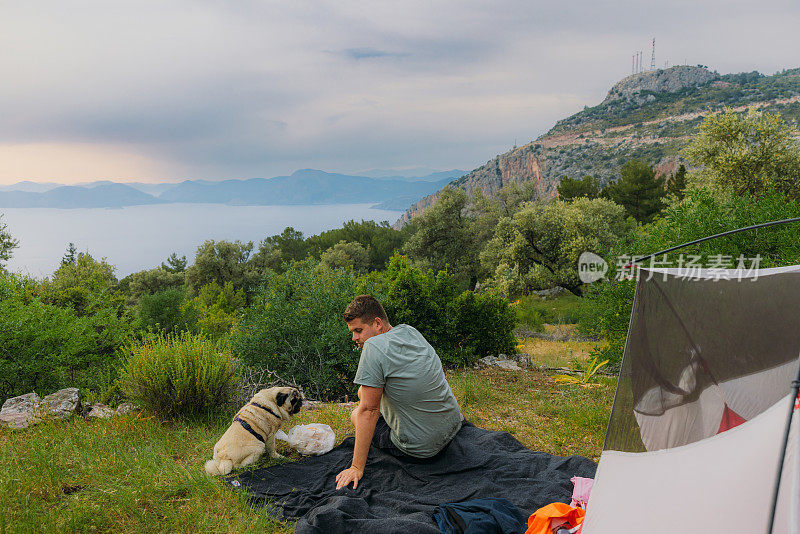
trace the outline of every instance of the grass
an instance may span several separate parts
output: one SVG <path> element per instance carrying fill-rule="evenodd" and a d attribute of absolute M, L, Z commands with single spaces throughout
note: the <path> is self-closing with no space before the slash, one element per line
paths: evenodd
<path fill-rule="evenodd" d="M 548 375 L 536 372 L 518 373 L 489 369 L 478 371 L 448 373 L 448 380 L 459 402 L 462 412 L 467 419 L 477 426 L 493 430 L 508 432 L 528 448 L 562 456 L 577 454 L 598 461 L 612 404 L 616 379 L 598 378 L 598 387 L 587 389 L 573 385 L 559 385 Z"/>
<path fill-rule="evenodd" d="M 231 491 L 219 481 L 204 474 L 203 463 L 210 458 L 213 445 L 230 423 L 233 412 L 206 419 L 166 421 L 138 414 L 104 420 L 76 419 L 39 425 L 24 431 L 0 430 L 0 532 L 268 532 L 291 533 L 293 526 L 274 520 L 262 510 L 251 508 L 241 494 Z M 613 380 L 600 378 L 600 386 L 591 389 L 557 384 L 547 374 L 486 369 L 447 372 L 449 381 L 466 418 L 478 426 L 510 433 L 529 448 L 559 455 L 579 454 L 598 460 L 613 397 Z M 330 424 L 337 435 L 337 442 L 353 433 L 348 416 L 353 405 L 325 405 L 300 412 L 291 425 L 315 422 Z M 279 442 L 279 451 L 295 459 L 299 457 Z M 264 459 L 258 467 L 275 463 Z"/>
<path fill-rule="evenodd" d="M 590 354 L 595 347 L 605 345 L 605 341 L 592 341 L 588 342 L 574 341 L 558 341 L 536 338 L 525 338 L 518 343 L 517 347 L 520 352 L 529 354 L 533 363 L 540 366 L 553 367 L 564 367 L 581 368 L 589 359 Z"/>
<path fill-rule="evenodd" d="M 586 300 L 571 294 L 563 294 L 554 298 L 546 298 L 530 295 L 521 297 L 515 304 L 518 322 L 528 325 L 532 329 L 541 331 L 543 323 L 556 324 L 571 324 L 578 323 L 584 313 L 588 313 Z"/>

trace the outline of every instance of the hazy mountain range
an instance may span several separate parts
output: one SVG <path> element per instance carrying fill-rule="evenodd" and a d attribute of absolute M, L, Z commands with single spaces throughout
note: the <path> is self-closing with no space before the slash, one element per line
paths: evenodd
<path fill-rule="evenodd" d="M 189 180 L 179 183 L 120 183 L 101 181 L 69 186 L 60 184 L 27 181 L 8 186 L 0 186 L 0 207 L 13 208 L 45 207 L 50 208 L 93 208 L 104 207 L 115 208 L 127 206 L 164 203 L 219 203 L 233 205 L 297 205 L 375 203 L 380 209 L 403 210 L 420 199 L 439 190 L 452 180 L 464 174 L 461 170 L 435 172 L 419 176 L 402 176 L 391 170 L 374 170 L 375 176 L 348 175 L 303 168 L 288 176 L 221 181 Z"/>

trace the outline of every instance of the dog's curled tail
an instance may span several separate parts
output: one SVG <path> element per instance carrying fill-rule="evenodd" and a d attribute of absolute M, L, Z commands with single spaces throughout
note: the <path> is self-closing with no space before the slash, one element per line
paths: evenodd
<path fill-rule="evenodd" d="M 206 462 L 205 467 L 206 472 L 211 475 L 225 475 L 229 474 L 232 470 L 233 466 L 233 462 L 227 459 L 225 460 L 219 460 L 213 459 Z"/>

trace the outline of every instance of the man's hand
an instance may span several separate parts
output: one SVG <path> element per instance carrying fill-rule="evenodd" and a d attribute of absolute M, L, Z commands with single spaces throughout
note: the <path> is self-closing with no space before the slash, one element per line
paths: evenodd
<path fill-rule="evenodd" d="M 337 485 L 336 489 L 339 490 L 344 487 L 348 486 L 352 481 L 354 490 L 357 488 L 359 480 L 363 475 L 363 471 L 352 465 L 351 467 L 342 471 L 337 475 L 336 480 Z"/>
<path fill-rule="evenodd" d="M 366 466 L 369 448 L 380 413 L 380 403 L 383 389 L 365 386 L 360 386 L 359 391 L 360 402 L 351 415 L 351 419 L 355 427 L 355 439 L 353 461 L 350 468 L 344 470 L 336 476 L 337 491 L 353 482 L 353 489 L 357 488 L 359 480 L 363 477 L 364 470 Z"/>

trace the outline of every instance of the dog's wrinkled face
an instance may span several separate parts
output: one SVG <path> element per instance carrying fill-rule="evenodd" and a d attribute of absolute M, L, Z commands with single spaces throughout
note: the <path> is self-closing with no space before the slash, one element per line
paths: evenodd
<path fill-rule="evenodd" d="M 293 415 L 299 412 L 303 403 L 302 395 L 298 389 L 286 387 L 288 388 L 283 388 L 276 394 L 275 401 L 277 405 L 284 408 L 288 413 Z"/>

